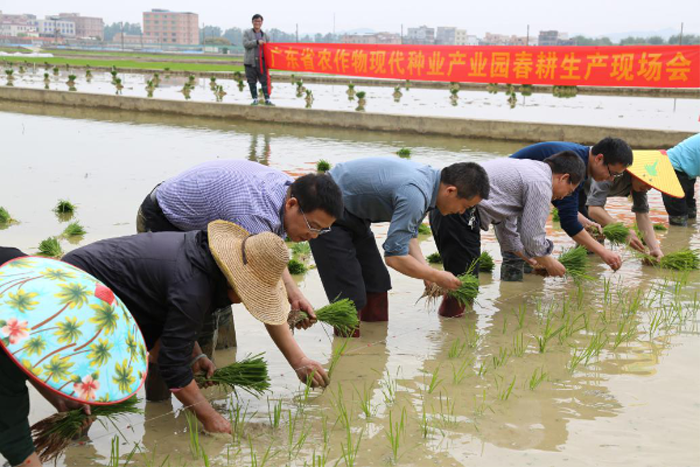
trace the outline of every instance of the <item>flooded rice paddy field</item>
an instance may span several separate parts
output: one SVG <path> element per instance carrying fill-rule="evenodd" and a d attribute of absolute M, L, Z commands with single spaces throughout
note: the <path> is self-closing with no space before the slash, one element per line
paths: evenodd
<path fill-rule="evenodd" d="M 398 103 L 393 98 L 394 87 L 370 87 L 357 82 L 354 90 L 366 92 L 366 111 L 375 113 L 497 120 L 656 129 L 661 130 L 698 131 L 698 99 L 583 95 L 572 98 L 556 98 L 549 94 L 538 93 L 527 97 L 518 94 L 516 108 L 510 109 L 504 92 L 494 95 L 484 91 L 461 91 L 454 106 L 448 90 L 401 88 L 403 96 Z M 91 82 L 86 82 L 84 70 L 61 71 L 58 77 L 50 73 L 49 89 L 67 91 L 68 74 L 77 75 L 76 86 L 78 92 L 115 94 L 115 86 L 111 84 L 112 76 L 108 73 L 95 71 Z M 312 91 L 314 99 L 312 109 L 354 111 L 357 107 L 357 99 L 349 100 L 346 94 L 347 86 L 315 84 L 305 84 L 306 88 Z M 304 97 L 297 97 L 297 88 L 294 84 L 273 82 L 272 98 L 276 105 L 303 109 L 307 105 Z M 181 76 L 170 76 L 160 73 L 161 83 L 154 93 L 154 99 L 185 100 L 181 90 L 188 78 Z M 126 96 L 147 97 L 146 84 L 151 75 L 119 73 L 124 87 L 122 94 Z M 241 91 L 234 80 L 216 79 L 227 93 L 223 99 L 224 103 L 250 104 L 251 100 L 247 83 Z M 44 69 L 39 67 L 21 74 L 15 69 L 14 87 L 44 88 Z M 191 101 L 208 102 L 217 101 L 207 79 L 198 78 L 191 94 Z"/>
<path fill-rule="evenodd" d="M 642 266 L 633 254 L 621 248 L 625 263 L 616 274 L 590 256 L 592 280 L 579 286 L 572 281 L 527 275 L 523 283 L 499 282 L 500 254 L 492 231 L 483 236 L 484 248 L 497 259 L 494 274 L 481 274 L 482 291 L 472 311 L 458 319 L 439 319 L 434 307 L 418 301 L 423 285 L 393 272 L 389 323 L 363 323 L 361 338 L 345 342 L 321 324 L 295 335 L 308 356 L 333 369 L 330 388 L 307 393 L 259 324 L 240 306 L 234 306 L 239 348 L 216 352 L 216 363 L 221 366 L 247 355 L 265 351 L 273 386 L 266 398 L 237 397 L 208 388 L 205 395 L 236 424 L 235 436 L 200 436 L 195 448 L 180 402 L 142 404 L 145 415 L 120 419 L 115 425 L 95 423 L 86 439 L 71 446 L 58 461 L 59 466 L 108 465 L 116 459 L 112 441 L 117 437 L 122 465 L 165 465 L 298 466 L 469 465 L 490 466 L 697 465 L 700 455 L 700 365 L 698 273 L 682 276 Z M 61 241 L 65 251 L 100 239 L 134 233 L 137 206 L 156 183 L 197 163 L 217 158 L 252 159 L 295 174 L 310 172 L 319 158 L 335 163 L 359 157 L 392 156 L 400 147 L 412 147 L 414 160 L 436 166 L 506 156 L 525 144 L 247 123 L 0 103 L 3 182 L 0 186 L 0 202 L 20 223 L 0 231 L 0 244 L 17 246 L 32 254 L 43 238 L 61 233 L 65 225 L 51 211 L 59 197 L 77 203 L 76 217 L 89 231 L 77 244 Z M 665 251 L 700 246 L 700 226 L 695 224 L 658 233 Z M 313 270 L 297 278 L 303 291 L 316 307 L 327 303 L 317 272 Z M 33 393 L 31 423 L 53 413 L 42 398 Z M 667 221 L 658 192 L 650 193 L 653 222 Z M 572 243 L 551 220 L 548 227 L 559 251 Z M 619 199 L 610 208 L 631 223 L 630 203 Z M 420 243 L 425 255 L 436 251 L 430 236 L 423 236 Z M 378 243 L 383 242 L 387 225 L 376 225 Z"/>

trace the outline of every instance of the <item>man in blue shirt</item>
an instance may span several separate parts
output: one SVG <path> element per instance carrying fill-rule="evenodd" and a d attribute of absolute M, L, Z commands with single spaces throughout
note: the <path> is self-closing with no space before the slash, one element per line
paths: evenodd
<path fill-rule="evenodd" d="M 697 177 L 700 176 L 700 133 L 688 138 L 666 152 L 668 156 L 685 193 L 685 198 L 676 198 L 663 194 L 663 201 L 666 209 L 669 215 L 669 221 L 670 225 L 686 226 L 688 219 L 695 219 L 697 216 L 697 210 L 695 196 L 695 185 Z"/>
<path fill-rule="evenodd" d="M 591 147 L 569 142 L 547 142 L 539 143 L 523 148 L 509 157 L 523 159 L 543 160 L 552 155 L 565 151 L 571 151 L 580 156 L 587 168 L 586 177 L 590 177 L 596 181 L 612 181 L 624 175 L 625 169 L 631 165 L 633 160 L 632 150 L 626 142 L 617 138 L 606 137 Z M 585 213 L 585 195 L 580 184 L 571 195 L 552 203 L 559 211 L 561 228 L 579 244 L 601 257 L 614 271 L 621 267 L 622 261 L 618 254 L 607 249 L 597 241 L 586 231 L 586 227 L 593 225 L 600 229 L 599 225 L 589 220 Z M 508 256 L 504 261 L 501 271 L 501 280 L 522 280 L 522 272 L 525 264 L 520 258 Z M 580 207 L 584 207 L 584 212 L 580 213 Z"/>
<path fill-rule="evenodd" d="M 452 273 L 431 268 L 423 256 L 417 240 L 418 228 L 429 210 L 437 209 L 444 215 L 462 213 L 489 196 L 488 176 L 482 167 L 474 163 L 456 163 L 441 170 L 413 162 L 395 158 L 367 158 L 338 164 L 328 173 L 343 192 L 344 214 L 333 224 L 331 232 L 309 241 L 328 299 L 348 298 L 354 301 L 361 321 L 388 321 L 387 291 L 391 289 L 389 273 L 381 258 L 370 225 L 374 222 L 390 222 L 386 240 L 383 245 L 386 264 L 401 273 L 450 290 L 456 290 L 462 283 Z M 360 336 L 357 329 L 354 336 Z"/>

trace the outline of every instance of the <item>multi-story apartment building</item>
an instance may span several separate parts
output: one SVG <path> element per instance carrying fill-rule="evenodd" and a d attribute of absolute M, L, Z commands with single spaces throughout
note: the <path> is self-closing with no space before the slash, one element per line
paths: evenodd
<path fill-rule="evenodd" d="M 417 28 L 409 28 L 404 42 L 408 44 L 435 44 L 435 28 L 429 28 L 426 26 L 421 26 Z"/>
<path fill-rule="evenodd" d="M 442 45 L 456 45 L 456 37 L 457 27 L 438 27 L 435 38 L 435 44 Z"/>
<path fill-rule="evenodd" d="M 43 19 L 38 19 L 33 21 L 33 24 L 36 28 L 40 36 L 51 37 L 75 37 L 76 35 L 75 23 L 70 20 L 63 19 L 57 16 L 48 16 Z"/>
<path fill-rule="evenodd" d="M 172 12 L 168 10 L 158 9 L 154 9 L 149 12 L 143 12 L 143 33 L 145 38 L 154 39 L 156 43 L 160 43 L 166 45 L 174 44 L 181 45 L 194 45 L 199 44 L 199 37 L 198 14 L 187 12 Z"/>
<path fill-rule="evenodd" d="M 354 44 L 401 44 L 401 38 L 399 34 L 384 32 L 372 34 L 360 34 L 344 35 L 341 40 L 343 43 Z"/>
<path fill-rule="evenodd" d="M 468 35 L 467 30 L 461 29 L 457 29 L 455 33 L 455 45 L 465 46 L 463 45 L 475 46 L 479 45 L 479 39 L 474 35 Z"/>
<path fill-rule="evenodd" d="M 104 38 L 104 22 L 102 18 L 96 17 L 90 17 L 82 16 L 77 13 L 61 13 L 57 16 L 65 20 L 72 21 L 75 23 L 75 36 L 82 38 L 93 38 L 103 40 Z"/>

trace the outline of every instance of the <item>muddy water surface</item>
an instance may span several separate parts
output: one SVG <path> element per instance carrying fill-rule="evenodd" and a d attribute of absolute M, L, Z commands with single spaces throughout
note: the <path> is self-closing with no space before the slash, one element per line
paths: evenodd
<path fill-rule="evenodd" d="M 201 436 L 200 443 L 212 465 L 261 465 L 269 447 L 267 465 L 323 465 L 316 456 L 327 456 L 327 465 L 354 465 L 369 465 L 621 465 L 697 465 L 700 455 L 700 392 L 697 273 L 683 278 L 642 266 L 633 254 L 621 249 L 625 266 L 614 274 L 591 256 L 591 281 L 579 287 L 573 281 L 526 276 L 524 283 L 499 282 L 500 255 L 492 232 L 484 234 L 484 247 L 497 259 L 494 274 L 481 274 L 482 291 L 472 312 L 459 319 L 440 319 L 435 306 L 417 301 L 423 288 L 419 282 L 393 273 L 389 323 L 363 323 L 361 338 L 349 341 L 333 370 L 331 388 L 305 395 L 302 387 L 261 326 L 240 306 L 234 307 L 239 348 L 216 353 L 218 365 L 265 350 L 272 380 L 269 400 L 242 395 L 238 400 L 211 388 L 206 394 L 224 414 L 241 407 L 238 437 Z M 237 124 L 213 120 L 159 117 L 34 106 L 0 104 L 2 180 L 0 202 L 20 223 L 0 231 L 0 245 L 15 245 L 32 254 L 42 239 L 60 233 L 66 225 L 50 211 L 60 197 L 78 204 L 77 218 L 89 233 L 75 245 L 62 241 L 65 251 L 104 238 L 133 233 L 136 207 L 155 184 L 199 162 L 216 158 L 253 159 L 294 174 L 309 172 L 320 157 L 336 163 L 358 157 L 391 156 L 401 147 L 413 148 L 413 160 L 441 167 L 459 160 L 478 161 L 506 155 L 520 148 L 518 144 L 300 128 L 294 126 Z M 192 455 L 187 424 L 175 398 L 172 403 L 144 404 L 145 414 L 91 429 L 89 438 L 70 447 L 57 465 L 106 465 L 110 460 L 112 438 L 119 436 L 122 465 L 137 442 L 140 450 L 131 465 L 205 465 Z M 327 367 L 344 342 L 322 325 L 295 334 L 306 353 Z M 665 251 L 700 246 L 700 231 L 697 224 L 658 233 Z M 326 303 L 317 272 L 313 270 L 298 279 L 303 291 L 316 307 Z M 32 423 L 52 413 L 39 396 L 32 397 Z M 548 227 L 558 250 L 572 244 L 554 222 Z M 658 193 L 650 194 L 654 222 L 667 220 Z M 629 202 L 619 199 L 610 205 L 615 214 L 632 221 Z M 283 410 L 279 427 L 274 426 L 273 408 L 280 400 Z M 436 249 L 427 235 L 420 244 L 427 255 Z M 390 426 L 399 433 L 396 454 L 392 451 Z M 378 243 L 383 242 L 387 225 L 376 225 Z"/>

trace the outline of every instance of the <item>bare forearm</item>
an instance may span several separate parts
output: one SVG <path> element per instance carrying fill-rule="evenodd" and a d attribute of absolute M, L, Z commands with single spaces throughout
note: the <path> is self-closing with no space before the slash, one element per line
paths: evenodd
<path fill-rule="evenodd" d="M 305 357 L 304 353 L 293 336 L 287 324 L 277 325 L 272 325 L 266 324 L 265 326 L 269 334 L 273 341 L 290 365 L 294 367 L 295 364 Z"/>
<path fill-rule="evenodd" d="M 591 218 L 602 226 L 605 226 L 609 224 L 614 222 L 614 220 L 606 210 L 601 206 L 589 206 L 589 214 Z"/>
<path fill-rule="evenodd" d="M 417 238 L 413 238 L 409 243 L 409 255 L 414 258 L 420 263 L 425 265 L 429 267 L 427 262 L 423 254 L 418 241 Z"/>
<path fill-rule="evenodd" d="M 438 271 L 430 266 L 426 263 L 421 262 L 411 255 L 397 256 L 385 257 L 386 264 L 390 267 L 403 274 L 415 278 L 435 282 L 438 278 Z"/>
<path fill-rule="evenodd" d="M 653 225 L 649 217 L 648 213 L 637 213 L 636 218 L 638 227 L 644 238 L 644 240 L 649 248 L 650 251 L 660 250 L 660 246 L 656 237 L 655 233 L 653 229 Z"/>
<path fill-rule="evenodd" d="M 201 392 L 194 379 L 189 384 L 182 388 L 173 392 L 176 398 L 186 407 L 192 410 L 200 421 L 218 414 Z"/>
<path fill-rule="evenodd" d="M 286 267 L 282 274 L 282 278 L 285 288 L 289 297 L 293 296 L 299 292 L 299 288 Z"/>
<path fill-rule="evenodd" d="M 581 230 L 579 233 L 572 237 L 572 238 L 576 243 L 585 247 L 590 251 L 600 256 L 607 251 L 604 246 L 597 241 L 585 230 Z"/>

